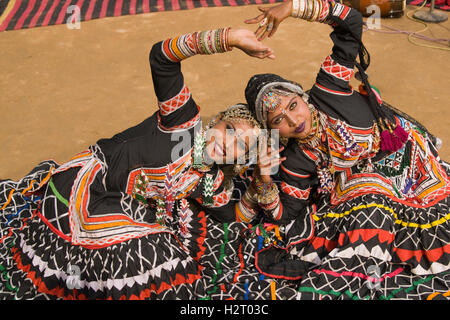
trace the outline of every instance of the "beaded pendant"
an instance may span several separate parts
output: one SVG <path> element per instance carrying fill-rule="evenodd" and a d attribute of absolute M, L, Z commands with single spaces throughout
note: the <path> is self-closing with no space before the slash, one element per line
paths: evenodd
<path fill-rule="evenodd" d="M 318 168 L 317 171 L 318 176 L 320 184 L 320 186 L 318 189 L 319 193 L 329 193 L 333 190 L 334 186 L 334 183 L 332 175 L 330 168 Z"/>
<path fill-rule="evenodd" d="M 204 166 L 203 161 L 203 157 L 204 151 L 206 144 L 206 138 L 202 128 L 196 135 L 194 139 L 193 156 L 193 168 L 198 169 L 199 169 Z"/>
<path fill-rule="evenodd" d="M 185 199 L 181 199 L 178 203 L 178 213 L 179 229 L 180 233 L 183 237 L 187 237 L 189 233 L 188 226 L 189 221 L 190 217 L 189 202 Z"/>
<path fill-rule="evenodd" d="M 166 209 L 166 206 L 164 201 L 160 199 L 159 199 L 155 202 L 157 203 L 156 218 L 156 222 L 162 226 L 165 226 L 165 221 L 164 217 Z"/>
<path fill-rule="evenodd" d="M 210 171 L 212 164 L 205 164 L 204 152 L 206 145 L 206 140 L 205 133 L 203 129 L 201 129 L 196 135 L 194 139 L 194 144 L 192 158 L 193 162 L 192 167 L 198 171 L 204 173 Z"/>
<path fill-rule="evenodd" d="M 148 205 L 148 202 L 146 198 L 146 187 L 149 179 L 148 178 L 145 174 L 146 173 L 141 172 L 137 178 L 136 181 L 133 191 L 133 198 L 139 201 L 145 205 Z"/>
<path fill-rule="evenodd" d="M 174 203 L 174 194 L 173 179 L 171 167 L 170 165 L 167 165 L 165 173 L 164 185 L 165 203 L 166 214 L 168 218 L 172 218 L 172 211 Z"/>
<path fill-rule="evenodd" d="M 347 125 L 343 122 L 340 120 L 338 120 L 336 126 L 336 130 L 338 134 L 341 138 L 343 142 L 345 149 L 344 156 L 348 157 L 351 156 L 361 153 L 363 148 L 359 145 L 357 143 L 354 137 L 348 129 Z"/>
<path fill-rule="evenodd" d="M 204 176 L 204 185 L 203 196 L 204 198 L 203 203 L 205 206 L 209 206 L 213 205 L 213 190 L 214 186 L 213 175 L 208 173 Z"/>

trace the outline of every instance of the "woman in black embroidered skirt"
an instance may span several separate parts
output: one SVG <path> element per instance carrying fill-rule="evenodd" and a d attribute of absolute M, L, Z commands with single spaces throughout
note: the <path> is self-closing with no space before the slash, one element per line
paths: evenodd
<path fill-rule="evenodd" d="M 214 221 L 227 222 L 236 220 L 235 206 L 239 206 L 240 193 L 233 195 L 233 182 L 221 164 L 231 153 L 233 158 L 248 155 L 249 141 L 225 131 L 230 128 L 234 133 L 258 130 L 259 126 L 245 105 L 235 105 L 217 115 L 208 126 L 216 132 L 214 136 L 202 134 L 199 109 L 183 79 L 180 62 L 193 55 L 226 52 L 235 47 L 254 57 L 262 58 L 271 57 L 272 50 L 258 42 L 252 31 L 227 28 L 187 34 L 160 42 L 153 46 L 149 59 L 159 110 L 139 124 L 107 139 L 103 139 L 62 165 L 49 161 L 44 161 L 18 182 L 8 180 L 0 182 L 0 272 L 0 299 L 191 299 L 205 296 L 205 288 L 201 274 L 203 268 L 198 261 L 204 250 L 205 224 L 205 207 Z M 192 203 L 200 203 L 202 209 L 191 207 Z M 241 175 L 242 185 L 245 189 L 245 176 Z"/>

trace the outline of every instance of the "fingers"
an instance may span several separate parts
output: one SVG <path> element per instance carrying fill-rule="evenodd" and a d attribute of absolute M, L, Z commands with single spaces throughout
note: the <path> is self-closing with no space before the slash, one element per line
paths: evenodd
<path fill-rule="evenodd" d="M 273 29 L 269 32 L 268 37 L 269 38 L 273 36 L 277 30 L 279 25 L 280 25 L 280 21 L 276 20 L 274 20 Z"/>
<path fill-rule="evenodd" d="M 280 157 L 280 153 L 284 150 L 284 146 L 280 147 L 278 150 L 274 150 L 269 146 L 267 149 L 267 151 L 260 154 L 258 164 L 262 166 L 266 166 L 270 164 L 274 165 L 280 163 L 286 159 L 286 157 Z"/>
<path fill-rule="evenodd" d="M 275 174 L 278 170 L 279 165 L 286 160 L 286 157 L 280 157 L 280 152 L 285 149 L 283 146 L 277 150 L 272 150 L 272 147 L 267 147 L 266 152 L 261 153 L 258 160 L 257 165 L 259 171 L 261 175 L 268 176 Z"/>
<path fill-rule="evenodd" d="M 265 15 L 266 14 L 261 14 L 256 17 L 251 19 L 245 20 L 244 23 L 249 24 L 253 24 L 261 22 L 264 19 Z"/>
<path fill-rule="evenodd" d="M 265 25 L 261 26 L 259 26 L 255 32 L 255 36 L 256 36 L 258 41 L 260 41 L 261 34 L 262 35 L 265 31 L 267 26 Z"/>
<path fill-rule="evenodd" d="M 282 21 L 289 17 L 292 9 L 289 0 L 283 3 L 275 6 L 269 7 L 258 7 L 258 11 L 263 12 L 255 18 L 244 21 L 247 23 L 260 23 L 260 24 L 255 32 L 255 34 L 260 42 L 267 37 L 272 37 L 276 33 L 278 28 Z M 264 19 L 268 19 L 265 23 Z"/>
<path fill-rule="evenodd" d="M 275 22 L 275 18 L 272 16 L 267 16 L 266 14 L 267 21 L 267 25 L 266 23 L 265 27 L 261 33 L 257 36 L 259 41 L 261 41 L 263 40 L 270 34 L 274 27 Z"/>
<path fill-rule="evenodd" d="M 270 7 L 266 7 L 268 8 L 264 7 L 258 6 L 258 10 L 259 10 L 264 13 L 268 10 L 270 9 Z"/>
<path fill-rule="evenodd" d="M 264 51 L 259 58 L 262 59 L 268 58 L 271 59 L 275 59 L 275 57 L 274 53 L 272 49 L 271 49 Z"/>

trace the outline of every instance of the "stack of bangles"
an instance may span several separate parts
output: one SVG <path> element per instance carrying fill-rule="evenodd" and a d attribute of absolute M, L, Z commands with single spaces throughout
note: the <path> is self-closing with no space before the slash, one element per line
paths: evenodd
<path fill-rule="evenodd" d="M 257 177 L 252 180 L 251 187 L 255 190 L 256 194 L 256 198 L 259 205 L 263 210 L 268 211 L 272 211 L 278 206 L 279 202 L 279 193 L 277 185 L 272 181 L 269 183 L 263 183 Z"/>
<path fill-rule="evenodd" d="M 203 31 L 199 32 L 195 32 L 192 34 L 195 53 L 200 54 L 210 54 L 227 52 L 232 50 L 232 47 L 229 47 L 228 42 L 230 27 L 226 28 L 222 28 L 214 30 Z"/>
<path fill-rule="evenodd" d="M 316 21 L 320 22 L 324 22 L 328 14 L 329 9 L 329 5 L 327 0 L 292 0 L 292 11 L 291 16 L 297 18 L 303 19 L 311 22 Z"/>
<path fill-rule="evenodd" d="M 167 57 L 174 62 L 178 62 L 189 57 L 199 54 L 210 55 L 210 54 L 227 52 L 233 50 L 228 44 L 228 40 L 230 27 L 213 30 L 201 31 L 186 34 L 175 38 L 171 38 L 163 41 L 163 50 Z"/>

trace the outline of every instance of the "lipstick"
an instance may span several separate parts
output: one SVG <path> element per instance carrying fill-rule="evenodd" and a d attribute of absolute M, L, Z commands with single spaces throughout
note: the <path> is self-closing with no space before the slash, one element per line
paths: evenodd
<path fill-rule="evenodd" d="M 301 123 L 295 130 L 295 133 L 301 133 L 305 128 L 305 122 Z"/>

